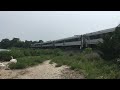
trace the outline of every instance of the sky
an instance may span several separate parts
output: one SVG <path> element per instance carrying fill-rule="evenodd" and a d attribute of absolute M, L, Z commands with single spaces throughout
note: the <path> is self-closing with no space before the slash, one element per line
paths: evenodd
<path fill-rule="evenodd" d="M 0 40 L 5 39 L 3 38 L 13 39 L 14 37 L 19 38 L 23 41 L 26 40 L 30 40 L 35 41 L 42 40 L 44 41 L 55 40 L 70 37 L 75 35 L 79 35 L 83 34 L 97 31 L 111 28 L 116 27 L 119 23 L 120 25 L 120 11 L 0 11 Z"/>

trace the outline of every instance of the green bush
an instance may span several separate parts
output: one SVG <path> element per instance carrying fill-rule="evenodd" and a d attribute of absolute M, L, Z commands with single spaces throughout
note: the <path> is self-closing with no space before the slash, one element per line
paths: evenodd
<path fill-rule="evenodd" d="M 24 53 L 22 51 L 18 50 L 12 50 L 8 52 L 6 51 L 0 52 L 0 60 L 9 61 L 11 58 L 12 55 L 14 59 L 15 58 L 24 57 Z"/>
<path fill-rule="evenodd" d="M 27 50 L 24 50 L 24 55 L 27 56 L 31 56 L 30 50 L 29 49 L 25 49 Z"/>
<path fill-rule="evenodd" d="M 13 56 L 13 58 L 19 58 L 27 56 L 40 56 L 44 55 L 55 56 L 59 56 L 63 55 L 63 52 L 59 49 L 52 49 L 54 50 L 48 49 L 31 49 L 17 48 L 11 48 L 10 50 L 12 51 L 8 52 L 0 52 L 0 60 L 3 60 L 8 61 L 12 58 L 9 56 Z M 50 58 L 49 56 L 48 59 Z"/>
<path fill-rule="evenodd" d="M 14 59 L 15 58 L 24 57 L 25 56 L 23 50 L 16 50 L 18 49 L 14 50 L 14 49 L 10 51 L 11 55 L 11 57 L 12 55 Z"/>
<path fill-rule="evenodd" d="M 69 56 L 73 56 L 75 54 L 71 53 L 70 52 Z"/>
<path fill-rule="evenodd" d="M 120 27 L 116 27 L 114 32 L 106 34 L 102 39 L 103 39 L 103 42 L 99 42 L 97 46 L 99 46 L 97 48 L 103 53 L 99 54 L 102 55 L 100 56 L 106 60 L 113 60 L 117 58 L 119 58 L 120 52 Z"/>
<path fill-rule="evenodd" d="M 11 58 L 11 53 L 7 51 L 1 51 L 0 54 L 0 61 L 9 61 Z"/>
<path fill-rule="evenodd" d="M 9 68 L 14 69 L 20 69 L 27 68 L 27 67 L 36 65 L 43 62 L 43 61 L 47 60 L 46 57 L 36 56 L 26 56 L 28 57 L 17 58 L 17 61 L 19 61 L 15 64 L 10 64 Z"/>
<path fill-rule="evenodd" d="M 101 58 L 98 53 L 92 52 L 88 54 L 83 55 L 85 56 L 83 57 L 86 58 L 88 60 L 100 60 Z"/>
<path fill-rule="evenodd" d="M 26 67 L 25 63 L 19 63 L 15 64 L 13 63 L 9 65 L 9 68 L 12 69 L 22 69 L 26 68 Z"/>
<path fill-rule="evenodd" d="M 82 52 L 85 54 L 88 54 L 92 52 L 92 48 L 84 48 L 86 49 Z"/>
<path fill-rule="evenodd" d="M 62 50 L 60 49 L 54 49 L 53 51 L 55 52 L 53 54 L 56 56 L 62 56 L 64 54 Z"/>

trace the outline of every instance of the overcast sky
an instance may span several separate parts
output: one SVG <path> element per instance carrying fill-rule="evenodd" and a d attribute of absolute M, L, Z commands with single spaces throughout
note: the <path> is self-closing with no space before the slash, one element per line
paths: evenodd
<path fill-rule="evenodd" d="M 41 40 L 46 41 L 59 39 L 69 37 L 76 35 L 84 34 L 87 33 L 102 30 L 110 28 L 117 26 L 120 22 L 120 11 L 0 11 L 0 40 L 4 38 L 12 39 L 14 37 L 20 38 L 22 40 Z"/>

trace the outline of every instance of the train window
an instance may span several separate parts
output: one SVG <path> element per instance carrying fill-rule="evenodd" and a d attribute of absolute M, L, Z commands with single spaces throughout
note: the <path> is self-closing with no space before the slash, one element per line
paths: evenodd
<path fill-rule="evenodd" d="M 90 36 L 90 39 L 95 39 L 95 37 L 94 36 Z"/>
<path fill-rule="evenodd" d="M 79 38 L 75 38 L 75 39 L 72 40 L 74 41 L 79 41 Z"/>
<path fill-rule="evenodd" d="M 88 38 L 93 39 L 98 39 L 102 37 L 102 34 L 98 34 L 96 35 L 91 36 Z"/>
<path fill-rule="evenodd" d="M 98 36 L 97 34 L 95 38 L 97 39 L 101 38 L 101 34 L 98 34 Z"/>
<path fill-rule="evenodd" d="M 103 33 L 102 36 L 103 37 L 107 35 L 107 34 L 112 35 L 113 32 L 109 32 L 107 33 Z"/>
<path fill-rule="evenodd" d="M 40 46 L 42 44 L 35 44 L 32 46 Z"/>
<path fill-rule="evenodd" d="M 63 43 L 63 41 L 56 41 L 56 43 Z"/>
<path fill-rule="evenodd" d="M 104 32 L 103 37 L 107 35 L 109 33 L 105 33 Z"/>
<path fill-rule="evenodd" d="M 79 38 L 75 38 L 71 39 L 65 40 L 65 42 L 70 42 L 75 41 L 79 41 Z"/>
<path fill-rule="evenodd" d="M 36 44 L 36 46 L 40 46 L 40 44 Z"/>
<path fill-rule="evenodd" d="M 53 44 L 51 43 L 53 42 L 48 42 L 50 43 L 44 43 L 43 45 Z"/>

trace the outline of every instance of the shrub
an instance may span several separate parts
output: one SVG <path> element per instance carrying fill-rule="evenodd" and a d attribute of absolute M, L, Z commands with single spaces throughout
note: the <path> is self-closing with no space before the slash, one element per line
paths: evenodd
<path fill-rule="evenodd" d="M 84 48 L 86 49 L 82 52 L 85 54 L 88 54 L 92 52 L 92 48 Z"/>
<path fill-rule="evenodd" d="M 64 54 L 62 50 L 60 49 L 55 49 L 54 51 L 54 55 L 57 56 L 62 56 Z"/>
<path fill-rule="evenodd" d="M 27 56 L 31 56 L 30 50 L 29 49 L 25 49 L 27 50 L 24 50 L 24 55 Z"/>
<path fill-rule="evenodd" d="M 88 60 L 100 60 L 101 58 L 98 53 L 92 52 L 93 53 L 85 54 L 84 57 L 85 58 Z"/>
<path fill-rule="evenodd" d="M 9 66 L 10 69 L 22 69 L 26 67 L 25 63 L 15 63 L 17 64 L 11 63 Z"/>
<path fill-rule="evenodd" d="M 26 56 L 28 57 L 17 58 L 17 61 L 19 61 L 15 64 L 10 64 L 9 68 L 14 69 L 20 69 L 27 68 L 27 67 L 36 65 L 43 62 L 43 61 L 47 60 L 46 57 L 34 56 Z"/>
<path fill-rule="evenodd" d="M 23 50 L 16 49 L 15 51 L 14 49 L 10 51 L 11 55 L 12 57 L 13 55 L 13 59 L 14 58 L 24 57 L 25 56 Z"/>
<path fill-rule="evenodd" d="M 116 27 L 114 32 L 110 33 L 106 35 L 102 38 L 103 40 L 103 42 L 99 42 L 97 46 L 98 46 L 98 49 L 103 53 L 99 55 L 103 56 L 101 57 L 104 58 L 106 60 L 113 60 L 117 58 L 119 58 L 120 52 L 120 47 L 119 49 L 120 45 L 120 27 Z"/>
<path fill-rule="evenodd" d="M 7 51 L 1 51 L 0 54 L 0 61 L 9 61 L 11 58 L 11 53 Z"/>
<path fill-rule="evenodd" d="M 73 56 L 75 54 L 71 53 L 70 52 L 69 56 Z"/>

